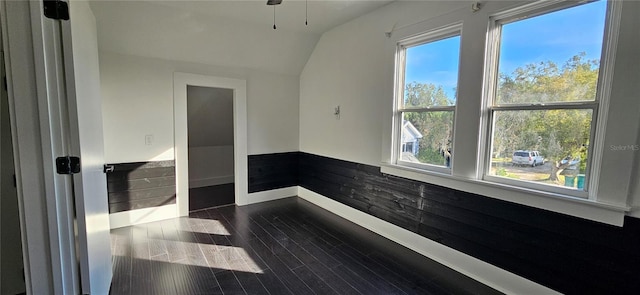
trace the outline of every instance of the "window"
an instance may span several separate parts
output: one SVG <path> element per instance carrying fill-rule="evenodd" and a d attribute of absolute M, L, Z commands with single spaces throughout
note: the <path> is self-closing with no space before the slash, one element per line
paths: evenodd
<path fill-rule="evenodd" d="M 409 142 L 405 144 L 403 144 L 402 152 L 412 152 L 413 154 L 413 142 Z"/>
<path fill-rule="evenodd" d="M 460 25 L 439 30 L 423 35 L 406 39 L 399 42 L 397 53 L 398 61 L 396 65 L 397 75 L 396 87 L 397 91 L 396 123 L 395 152 L 395 162 L 400 165 L 443 172 L 450 172 L 452 156 L 452 139 L 454 128 L 454 118 L 456 103 L 460 46 Z"/>
<path fill-rule="evenodd" d="M 496 45 L 488 51 L 495 53 L 490 58 L 489 100 L 488 107 L 490 122 L 488 163 L 485 173 L 485 179 L 521 187 L 525 187 L 585 197 L 590 175 L 592 147 L 599 104 L 599 84 L 606 10 L 606 1 L 598 1 L 575 6 L 529 9 L 495 19 L 491 43 Z"/>
<path fill-rule="evenodd" d="M 629 185 L 634 181 L 627 174 L 633 171 L 637 155 L 622 147 L 635 147 L 634 136 L 628 136 L 630 126 L 638 126 L 640 119 L 632 114 L 640 102 L 632 95 L 635 73 L 630 65 L 635 59 L 636 46 L 632 25 L 634 14 L 622 1 L 541 1 L 499 2 L 484 6 L 482 15 L 464 9 L 395 30 L 388 37 L 393 45 L 387 52 L 395 58 L 393 111 L 382 113 L 390 128 L 384 128 L 381 173 L 393 175 L 583 218 L 620 225 L 628 208 Z M 432 89 L 441 89 L 449 99 L 433 100 Z M 430 58 L 449 63 L 448 69 L 429 62 Z M 434 85 L 421 93 L 415 85 L 430 83 Z M 452 23 L 464 23 L 465 31 L 460 25 L 434 30 Z M 624 66 L 614 68 L 614 59 Z M 430 32 L 420 36 L 415 32 Z"/>

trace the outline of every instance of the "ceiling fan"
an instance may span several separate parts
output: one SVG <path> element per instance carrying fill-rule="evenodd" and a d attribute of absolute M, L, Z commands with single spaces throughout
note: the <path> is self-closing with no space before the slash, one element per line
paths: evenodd
<path fill-rule="evenodd" d="M 273 6 L 274 8 L 274 13 L 273 11 L 274 17 L 273 27 L 274 31 L 276 29 L 275 16 L 275 7 L 276 5 L 280 5 L 282 2 L 282 0 L 267 0 L 267 5 L 269 6 Z M 305 0 L 305 25 L 308 25 L 308 11 L 307 7 L 308 1 Z"/>

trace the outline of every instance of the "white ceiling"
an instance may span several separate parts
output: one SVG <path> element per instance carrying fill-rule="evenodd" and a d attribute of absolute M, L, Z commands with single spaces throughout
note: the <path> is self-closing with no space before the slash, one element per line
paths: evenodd
<path fill-rule="evenodd" d="M 288 30 L 297 32 L 321 34 L 332 28 L 387 4 L 395 0 L 283 0 L 282 4 L 275 6 L 275 19 L 278 30 Z M 172 1 L 144 0 L 190 12 L 204 14 L 215 17 L 228 18 L 254 24 L 260 25 L 268 28 L 272 28 L 274 17 L 274 6 L 266 5 L 267 0 L 188 0 Z M 308 25 L 305 25 L 305 7 L 308 17 Z"/>
<path fill-rule="evenodd" d="M 266 6 L 266 0 L 225 1 L 215 0 L 188 1 L 136 0 L 123 1 L 113 0 L 91 0 L 91 8 L 96 18 L 98 29 L 98 39 L 100 50 L 123 54 L 213 65 L 222 67 L 252 69 L 299 76 L 322 33 L 359 16 L 363 15 L 393 1 L 368 0 L 308 1 L 309 25 L 304 26 L 305 0 L 284 0 L 281 5 L 276 6 L 277 30 L 273 30 L 273 6 Z"/>

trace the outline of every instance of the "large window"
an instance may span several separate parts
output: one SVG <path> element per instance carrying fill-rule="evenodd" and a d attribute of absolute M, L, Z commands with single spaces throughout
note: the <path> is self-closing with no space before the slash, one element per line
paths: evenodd
<path fill-rule="evenodd" d="M 395 136 L 396 163 L 402 165 L 445 172 L 450 170 L 453 156 L 452 146 L 457 90 L 460 49 L 460 26 L 455 26 L 401 41 L 398 46 L 397 79 L 396 85 L 397 91 L 396 128 Z"/>
<path fill-rule="evenodd" d="M 485 173 L 485 179 L 523 187 L 533 188 L 585 197 L 590 178 L 592 147 L 599 104 L 599 84 L 606 10 L 606 1 L 598 1 L 576 6 L 531 9 L 518 12 L 494 20 L 490 43 L 495 45 L 490 51 L 489 108 L 490 125 L 488 162 Z"/>
<path fill-rule="evenodd" d="M 622 1 L 541 1 L 499 1 L 480 7 L 482 14 L 462 8 L 445 15 L 406 26 L 386 34 L 395 44 L 394 109 L 384 113 L 384 118 L 394 128 L 384 128 L 382 173 L 388 174 L 544 209 L 613 224 L 621 224 L 627 204 L 636 154 L 622 147 L 634 147 L 635 133 L 640 120 L 632 114 L 640 102 L 635 97 L 633 63 L 637 46 L 631 24 L 637 7 Z"/>

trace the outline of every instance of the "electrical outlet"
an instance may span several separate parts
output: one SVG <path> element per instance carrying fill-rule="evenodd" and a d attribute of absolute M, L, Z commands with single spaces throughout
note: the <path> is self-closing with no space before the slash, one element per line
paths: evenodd
<path fill-rule="evenodd" d="M 154 138 L 152 134 L 148 134 L 150 135 L 145 135 L 145 145 L 151 145 L 153 144 L 153 140 Z"/>

